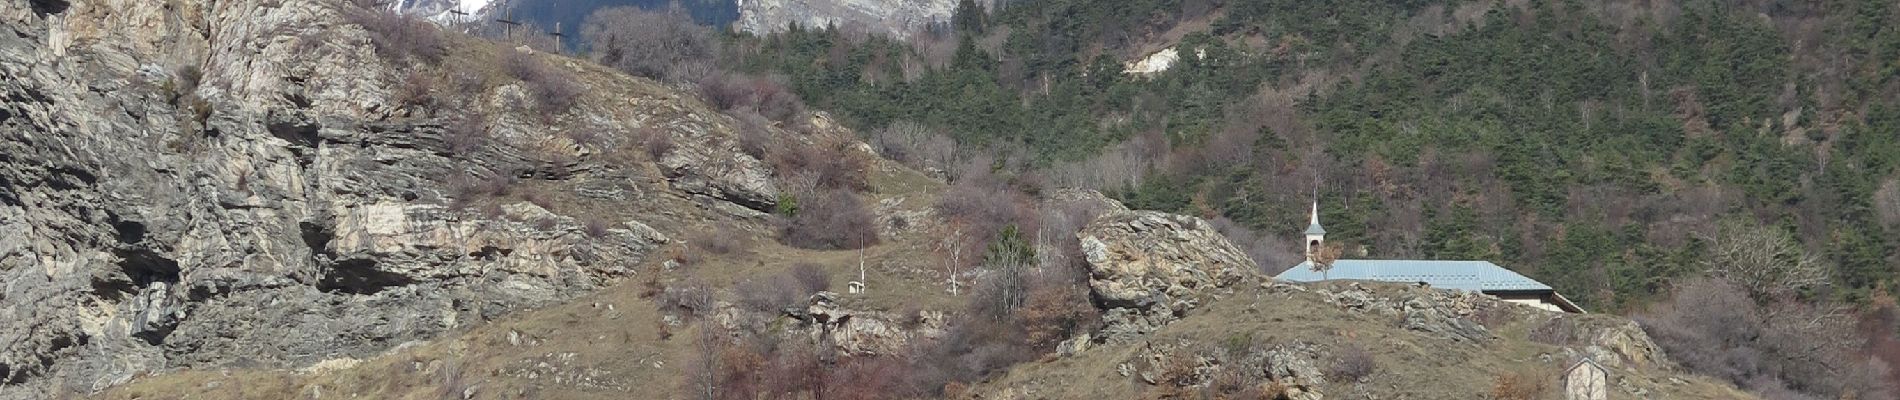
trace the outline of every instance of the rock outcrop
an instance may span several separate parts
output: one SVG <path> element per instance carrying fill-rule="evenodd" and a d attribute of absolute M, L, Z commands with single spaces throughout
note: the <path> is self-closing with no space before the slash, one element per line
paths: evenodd
<path fill-rule="evenodd" d="M 1147 332 L 1180 316 L 1226 288 L 1258 275 L 1256 264 L 1202 219 L 1151 211 L 1110 211 L 1099 216 L 1077 235 L 1090 270 L 1089 282 L 1094 300 L 1106 309 L 1103 317 L 1108 323 L 1103 335 L 1110 340 Z"/>
<path fill-rule="evenodd" d="M 1315 290 L 1328 301 L 1350 311 L 1374 313 L 1398 317 L 1400 327 L 1414 331 L 1466 343 L 1481 343 L 1494 337 L 1485 326 L 1470 319 L 1483 307 L 1500 307 L 1499 300 L 1467 291 L 1455 291 L 1413 287 L 1397 291 L 1396 296 L 1384 296 L 1392 292 L 1376 293 L 1355 282 L 1347 285 L 1344 290 L 1334 291 L 1322 288 Z"/>
<path fill-rule="evenodd" d="M 267 367 L 300 367 L 331 358 L 364 357 L 510 311 L 546 305 L 588 292 L 629 274 L 685 223 L 733 217 L 721 206 L 765 208 L 777 197 L 764 164 L 737 150 L 729 118 L 647 82 L 564 64 L 584 84 L 608 94 L 583 96 L 574 110 L 550 120 L 523 115 L 520 83 L 508 83 L 447 101 L 486 112 L 487 142 L 458 144 L 447 118 L 414 111 L 395 96 L 408 67 L 380 58 L 365 29 L 349 23 L 339 2 L 254 0 L 199 2 L 0 0 L 0 231 L 0 344 L 0 399 L 47 397 L 56 390 L 86 393 L 124 382 L 143 372 L 244 362 Z M 677 148 L 661 161 L 602 158 L 617 136 L 579 144 L 570 131 L 629 132 L 654 128 L 673 136 Z M 467 182 L 487 179 L 536 190 L 538 199 L 469 193 Z"/>
<path fill-rule="evenodd" d="M 1162 343 L 1146 342 L 1134 358 L 1116 365 L 1117 373 L 1150 385 L 1179 388 L 1205 388 L 1212 385 L 1255 384 L 1257 392 L 1272 398 L 1300 400 L 1320 400 L 1324 396 L 1317 390 L 1328 382 L 1320 366 L 1322 350 L 1319 346 L 1306 343 L 1297 343 L 1242 349 L 1214 350 L 1186 343 Z"/>
<path fill-rule="evenodd" d="M 816 342 L 827 344 L 840 353 L 855 356 L 888 355 L 899 354 L 914 340 L 938 338 L 944 333 L 944 317 L 939 313 L 928 313 L 923 315 L 913 316 L 912 327 L 903 327 L 903 317 L 887 313 L 852 310 L 840 307 L 837 302 L 838 294 L 830 292 L 820 292 L 810 296 L 808 306 L 802 309 L 788 309 L 786 315 L 796 322 L 788 332 Z"/>

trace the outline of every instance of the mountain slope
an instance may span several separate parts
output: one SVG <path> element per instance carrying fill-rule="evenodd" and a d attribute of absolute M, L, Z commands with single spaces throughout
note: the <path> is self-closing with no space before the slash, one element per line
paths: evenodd
<path fill-rule="evenodd" d="M 986 398 L 1178 398 L 1182 397 L 1253 398 L 1288 393 L 1289 398 L 1307 398 L 1295 393 L 1321 394 L 1327 398 L 1487 398 L 1498 394 L 1499 386 L 1516 378 L 1539 398 L 1561 398 L 1556 379 L 1580 357 L 1589 356 L 1610 369 L 1611 398 L 1742 399 L 1755 397 L 1707 377 L 1681 374 L 1632 322 L 1615 316 L 1558 314 L 1505 303 L 1495 299 L 1387 284 L 1330 282 L 1310 285 L 1262 282 L 1245 286 L 1169 325 L 1136 340 L 1090 347 L 1073 356 L 1051 357 L 1016 368 L 976 388 Z M 1456 317 L 1483 323 L 1480 328 L 1457 328 Z M 1438 316 L 1420 310 L 1450 312 Z"/>
<path fill-rule="evenodd" d="M 333 2 L 8 2 L 0 10 L 6 33 L 0 41 L 0 150 L 0 223 L 10 234 L 0 244 L 0 316 L 11 322 L 0 326 L 0 398 L 39 398 L 58 392 L 90 393 L 154 371 L 234 365 L 295 368 L 338 357 L 365 357 L 523 309 L 552 305 L 623 280 L 662 247 L 707 221 L 754 221 L 778 199 L 771 168 L 736 144 L 739 123 L 674 90 L 569 58 L 525 53 L 468 37 L 442 34 L 429 24 Z"/>

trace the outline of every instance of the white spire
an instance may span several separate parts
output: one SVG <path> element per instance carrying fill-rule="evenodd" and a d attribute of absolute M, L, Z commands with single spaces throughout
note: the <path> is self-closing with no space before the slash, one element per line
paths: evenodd
<path fill-rule="evenodd" d="M 1318 186 L 1316 181 L 1312 206 L 1310 214 L 1310 223 L 1304 233 L 1307 258 L 1310 263 L 1313 260 L 1314 250 L 1323 243 L 1326 232 L 1319 222 L 1317 199 Z"/>
<path fill-rule="evenodd" d="M 1319 225 L 1319 218 L 1317 212 L 1317 201 L 1316 196 L 1312 203 L 1311 218 L 1310 225 Z"/>

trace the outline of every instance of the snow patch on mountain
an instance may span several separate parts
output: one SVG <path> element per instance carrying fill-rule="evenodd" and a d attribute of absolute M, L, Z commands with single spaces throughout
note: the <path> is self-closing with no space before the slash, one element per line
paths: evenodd
<path fill-rule="evenodd" d="M 496 0 L 399 0 L 391 4 L 391 8 L 395 11 L 424 17 L 432 21 L 443 24 L 483 20 L 496 7 Z"/>

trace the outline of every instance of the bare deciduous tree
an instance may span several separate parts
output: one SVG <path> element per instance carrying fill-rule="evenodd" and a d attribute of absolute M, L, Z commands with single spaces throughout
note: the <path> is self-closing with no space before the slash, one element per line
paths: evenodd
<path fill-rule="evenodd" d="M 1726 221 L 1719 227 L 1715 236 L 1707 239 L 1712 244 L 1711 257 L 1706 261 L 1707 272 L 1712 276 L 1733 282 L 1747 290 L 1756 298 L 1773 298 L 1797 294 L 1804 290 L 1826 285 L 1828 281 L 1828 269 L 1820 258 L 1808 252 L 1788 233 L 1747 221 Z"/>
<path fill-rule="evenodd" d="M 697 332 L 692 357 L 685 370 L 687 374 L 686 384 L 688 391 L 695 398 L 705 400 L 715 400 L 720 398 L 721 391 L 721 354 L 727 345 L 718 330 L 709 323 L 702 323 Z"/>
<path fill-rule="evenodd" d="M 635 7 L 613 7 L 599 10 L 588 16 L 580 33 L 590 46 L 595 60 L 601 63 L 637 75 L 655 78 L 670 78 L 675 66 L 688 61 L 710 59 L 715 53 L 715 43 L 711 29 L 693 23 L 681 10 L 648 11 Z"/>

